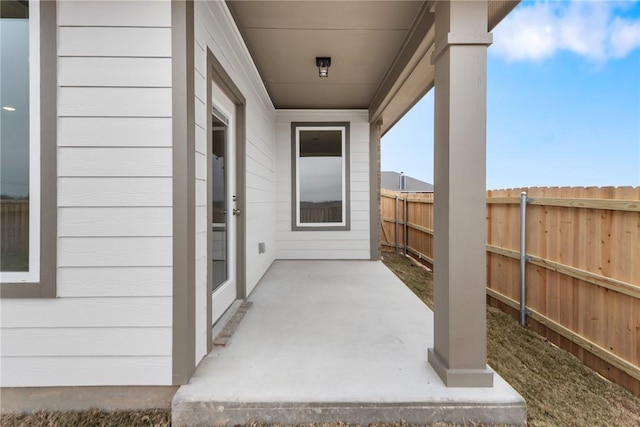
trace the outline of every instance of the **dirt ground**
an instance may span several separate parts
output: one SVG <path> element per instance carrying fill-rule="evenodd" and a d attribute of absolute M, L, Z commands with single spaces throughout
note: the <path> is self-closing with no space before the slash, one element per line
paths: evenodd
<path fill-rule="evenodd" d="M 487 308 L 488 358 L 490 366 L 514 387 L 527 401 L 529 426 L 640 426 L 640 399 L 619 386 L 601 377 L 570 354 L 554 346 L 536 334 L 522 327 L 511 317 L 494 308 Z M 153 411 L 108 413 L 96 411 L 88 411 L 77 413 L 39 413 L 28 415 L 0 416 L 0 425 L 4 427 L 67 426 L 92 427 L 121 426 L 144 426 L 163 427 L 170 426 L 170 410 L 157 410 Z M 384 263 L 429 306 L 433 308 L 433 288 L 431 272 L 408 259 L 390 252 L 384 252 Z M 380 427 L 409 427 L 401 424 L 394 425 L 380 425 Z M 343 423 L 330 427 L 346 427 Z M 259 423 L 249 427 L 262 427 Z M 434 424 L 439 427 L 447 424 Z"/>
<path fill-rule="evenodd" d="M 605 379 L 583 364 L 571 354 L 558 348 L 530 330 L 521 327 L 513 318 L 497 309 L 488 306 L 487 312 L 488 364 L 521 394 L 527 402 L 529 426 L 640 426 L 640 399 L 623 388 Z M 433 307 L 433 292 L 432 273 L 402 256 L 389 252 L 383 252 L 384 263 L 431 308 Z"/>

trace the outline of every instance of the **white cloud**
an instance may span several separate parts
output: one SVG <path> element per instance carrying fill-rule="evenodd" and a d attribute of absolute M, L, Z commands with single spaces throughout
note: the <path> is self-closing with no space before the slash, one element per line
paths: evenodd
<path fill-rule="evenodd" d="M 523 4 L 511 13 L 494 31 L 494 44 L 490 50 L 493 54 L 503 58 L 507 61 L 541 61 L 550 58 L 560 51 L 568 51 L 594 62 L 602 62 L 612 58 L 621 58 L 640 47 L 640 18 L 624 18 L 621 13 L 630 6 L 630 2 L 588 1 L 541 1 L 530 4 Z"/>
<path fill-rule="evenodd" d="M 640 20 L 633 21 L 629 20 L 626 20 L 616 17 L 612 23 L 611 41 L 612 49 L 612 56 L 616 58 L 621 58 L 625 56 L 640 45 Z"/>

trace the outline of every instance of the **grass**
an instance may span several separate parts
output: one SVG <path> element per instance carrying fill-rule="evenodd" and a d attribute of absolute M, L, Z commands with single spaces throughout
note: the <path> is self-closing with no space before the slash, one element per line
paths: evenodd
<path fill-rule="evenodd" d="M 38 412 L 31 414 L 9 415 L 2 415 L 0 418 L 0 425 L 4 427 L 64 427 L 114 427 L 118 426 L 137 427 L 168 427 L 171 423 L 171 417 L 170 410 L 129 411 L 113 412 L 106 412 L 97 410 L 93 410 L 80 412 Z"/>
<path fill-rule="evenodd" d="M 570 354 L 554 346 L 538 335 L 522 327 L 511 317 L 494 308 L 487 308 L 488 360 L 490 365 L 527 400 L 528 426 L 640 426 L 640 399 L 619 386 L 601 377 Z M 170 410 L 162 410 L 131 412 L 104 412 L 93 410 L 81 412 L 53 413 L 40 412 L 28 415 L 4 415 L 0 417 L 0 424 L 4 427 L 68 426 L 91 427 L 122 426 L 140 427 L 145 426 L 161 427 L 170 426 Z M 400 255 L 384 252 L 384 263 L 420 298 L 433 309 L 433 285 L 431 272 Z M 379 427 L 409 427 L 402 424 L 392 424 Z M 266 424 L 252 424 L 248 427 L 260 427 Z M 346 427 L 345 423 L 332 426 Z M 439 423 L 432 426 L 447 426 Z"/>
<path fill-rule="evenodd" d="M 513 318 L 497 309 L 488 306 L 487 311 L 487 348 L 489 365 L 517 390 L 527 401 L 528 426 L 640 426 L 640 399 L 623 388 L 605 379 L 583 364 L 571 354 L 558 348 L 530 330 L 523 328 Z M 384 263 L 419 297 L 433 309 L 433 280 L 431 272 L 400 255 L 389 252 L 384 252 Z"/>

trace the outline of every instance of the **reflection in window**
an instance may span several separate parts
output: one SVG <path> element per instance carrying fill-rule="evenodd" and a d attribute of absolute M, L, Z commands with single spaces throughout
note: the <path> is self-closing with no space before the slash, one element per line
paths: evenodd
<path fill-rule="evenodd" d="M 29 272 L 29 218 L 30 176 L 29 159 L 30 153 L 29 120 L 29 9 L 27 1 L 3 1 L 0 4 L 0 99 L 1 112 L 0 143 L 1 160 L 0 169 L 1 241 L 0 270 L 4 272 Z"/>
<path fill-rule="evenodd" d="M 227 260 L 228 254 L 227 198 L 227 164 L 226 147 L 228 126 L 213 115 L 213 128 L 211 162 L 212 173 L 211 182 L 213 218 L 212 231 L 212 271 L 213 289 L 214 291 L 228 279 Z"/>
<path fill-rule="evenodd" d="M 311 227 L 334 226 L 346 226 L 346 165 L 345 154 L 346 150 L 345 127 L 296 127 L 295 141 L 296 163 L 296 187 L 295 202 L 296 226 Z"/>

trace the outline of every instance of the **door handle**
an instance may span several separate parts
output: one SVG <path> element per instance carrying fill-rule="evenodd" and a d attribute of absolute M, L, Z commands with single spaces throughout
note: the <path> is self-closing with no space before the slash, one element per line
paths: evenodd
<path fill-rule="evenodd" d="M 235 207 L 232 211 L 233 215 L 235 216 L 239 216 L 240 214 L 240 209 L 235 209 Z"/>

